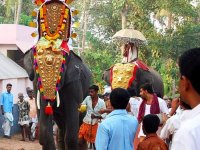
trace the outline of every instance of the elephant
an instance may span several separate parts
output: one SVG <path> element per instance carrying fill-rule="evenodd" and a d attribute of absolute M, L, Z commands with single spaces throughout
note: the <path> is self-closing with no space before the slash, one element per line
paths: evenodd
<path fill-rule="evenodd" d="M 59 142 L 58 140 L 59 149 L 64 150 L 68 149 L 71 150 L 75 150 L 79 149 L 78 142 L 79 118 L 79 114 L 78 109 L 79 105 L 83 99 L 87 96 L 89 88 L 91 77 L 91 73 L 89 69 L 83 62 L 80 57 L 76 55 L 73 51 L 70 51 L 66 58 L 67 61 L 64 65 L 65 70 L 62 74 L 61 79 L 61 85 L 59 91 L 60 102 L 60 106 L 57 108 L 57 101 L 51 103 L 53 110 L 53 115 L 46 115 L 44 109 L 47 104 L 48 103 L 40 98 L 39 123 L 39 141 L 42 146 L 43 150 L 54 150 L 56 149 L 53 137 L 53 127 L 52 120 L 54 120 L 58 126 L 59 130 Z M 37 78 L 36 73 L 33 67 L 33 52 L 34 51 L 30 50 L 25 53 L 24 58 L 24 67 L 28 74 L 30 79 L 34 84 L 35 92 L 37 89 Z"/>
<path fill-rule="evenodd" d="M 164 93 L 164 87 L 162 79 L 159 73 L 153 69 L 149 67 L 140 60 L 138 59 L 128 64 L 133 64 L 137 66 L 137 71 L 136 69 L 134 80 L 133 79 L 129 85 L 129 89 L 130 88 L 134 87 L 136 90 L 137 96 L 139 96 L 140 86 L 144 84 L 145 83 L 151 83 L 154 91 L 157 94 L 161 94 L 158 96 L 163 97 Z M 104 71 L 102 78 L 108 85 L 111 85 L 111 76 L 110 76 L 113 71 L 113 67 L 110 68 Z"/>

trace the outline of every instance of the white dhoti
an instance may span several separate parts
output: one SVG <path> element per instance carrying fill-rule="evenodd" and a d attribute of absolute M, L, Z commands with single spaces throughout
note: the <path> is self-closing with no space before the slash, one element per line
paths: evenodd
<path fill-rule="evenodd" d="M 2 127 L 4 131 L 4 135 L 9 136 L 10 136 L 11 127 L 13 126 L 13 117 L 12 113 L 5 113 L 4 116 L 5 119 L 2 125 Z"/>
<path fill-rule="evenodd" d="M 30 119 L 30 123 L 32 123 L 31 128 L 31 132 L 32 138 L 35 138 L 36 128 L 38 121 L 37 116 L 36 118 L 32 118 Z"/>

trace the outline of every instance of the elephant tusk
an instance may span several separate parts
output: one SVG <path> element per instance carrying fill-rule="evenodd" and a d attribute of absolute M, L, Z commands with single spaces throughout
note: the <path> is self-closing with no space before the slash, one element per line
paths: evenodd
<path fill-rule="evenodd" d="M 40 91 L 38 89 L 37 96 L 37 106 L 39 110 L 40 108 Z"/>
<path fill-rule="evenodd" d="M 60 99 L 58 91 L 57 92 L 57 97 L 56 95 L 57 99 L 56 97 L 57 101 L 57 107 L 61 106 L 60 105 Z"/>

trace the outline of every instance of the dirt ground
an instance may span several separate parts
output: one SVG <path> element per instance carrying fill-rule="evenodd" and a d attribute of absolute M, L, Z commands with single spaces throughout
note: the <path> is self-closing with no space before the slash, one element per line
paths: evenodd
<path fill-rule="evenodd" d="M 0 137 L 0 150 L 40 150 L 42 149 L 38 141 L 39 140 L 34 140 L 36 141 L 32 142 L 27 139 L 25 140 L 27 141 L 19 141 L 21 140 L 21 136 L 20 134 L 18 135 L 12 136 L 12 138 L 11 139 L 7 139 L 2 137 Z"/>

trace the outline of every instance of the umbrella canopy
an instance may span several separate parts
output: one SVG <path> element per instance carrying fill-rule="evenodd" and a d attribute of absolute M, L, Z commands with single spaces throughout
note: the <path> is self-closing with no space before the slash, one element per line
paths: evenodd
<path fill-rule="evenodd" d="M 112 38 L 118 42 L 126 43 L 131 42 L 129 43 L 134 43 L 136 45 L 141 45 L 146 43 L 147 41 L 143 34 L 140 31 L 132 29 L 123 29 L 119 31 L 118 31 Z"/>

